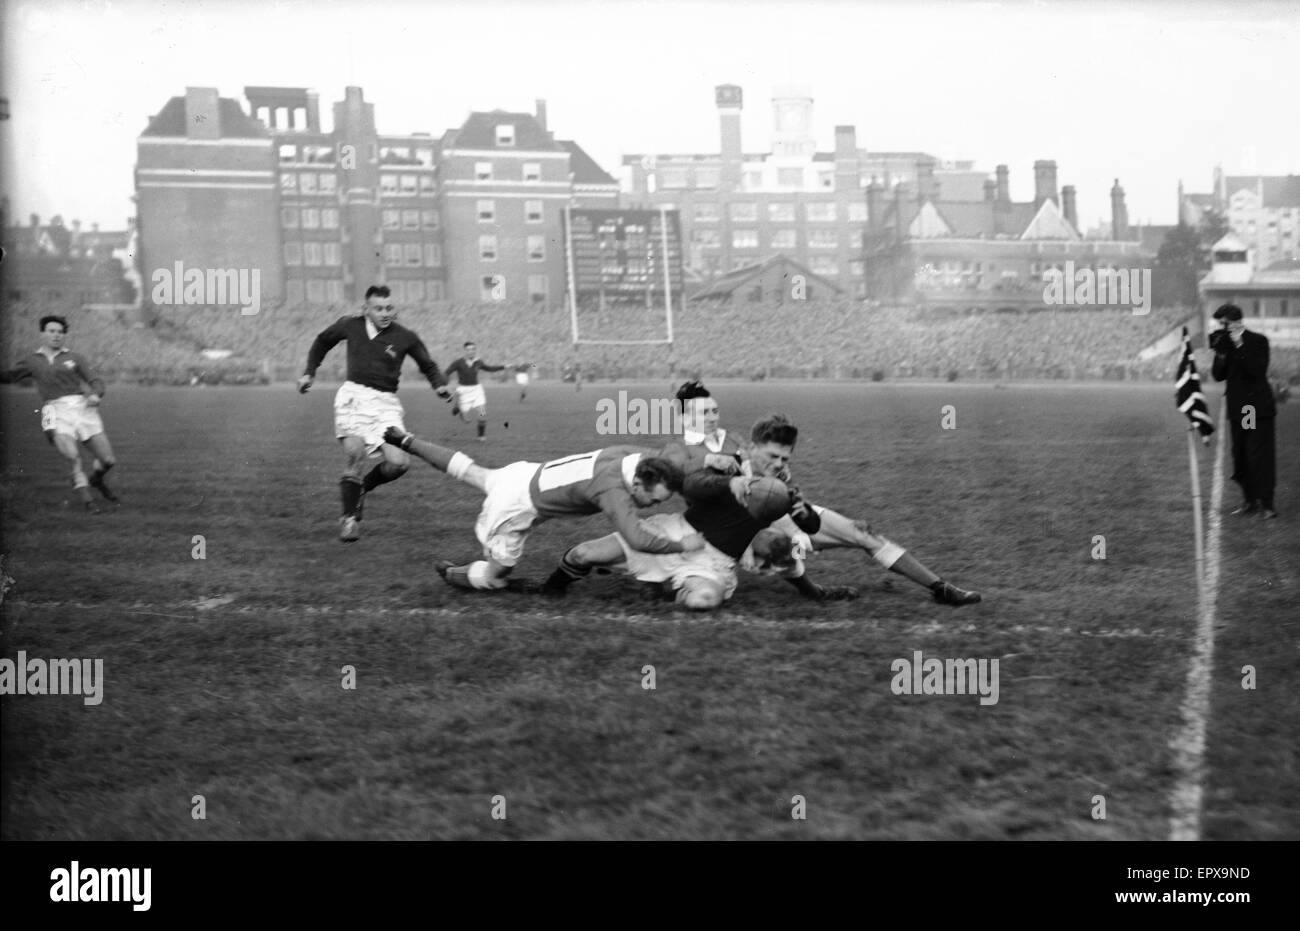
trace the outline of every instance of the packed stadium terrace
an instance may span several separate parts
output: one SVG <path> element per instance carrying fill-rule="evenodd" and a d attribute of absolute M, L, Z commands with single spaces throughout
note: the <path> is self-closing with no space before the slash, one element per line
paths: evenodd
<path fill-rule="evenodd" d="M 1186 308 L 1155 309 L 1142 317 L 1122 308 L 922 316 L 910 309 L 874 308 L 855 302 L 807 303 L 779 307 L 690 305 L 674 313 L 674 345 L 615 345 L 573 344 L 568 309 L 507 305 L 436 305 L 403 308 L 398 321 L 420 333 L 441 366 L 451 362 L 467 339 L 477 341 L 481 356 L 494 363 L 536 362 L 541 379 L 558 379 L 577 362 L 586 381 L 656 379 L 697 373 L 713 379 L 900 378 L 980 380 L 1039 379 L 1159 380 L 1173 377 L 1178 352 L 1138 363 L 1137 352 L 1188 318 Z M 147 384 L 230 384 L 287 381 L 299 375 L 313 336 L 349 308 L 324 306 L 266 307 L 256 316 L 243 316 L 233 307 L 166 307 L 153 312 L 147 324 L 123 309 L 83 309 L 29 303 L 12 306 L 4 321 L 4 367 L 38 343 L 37 322 L 44 313 L 61 313 L 71 321 L 70 346 L 83 351 L 108 380 Z M 585 340 L 662 340 L 666 334 L 664 311 L 617 305 L 579 313 L 580 337 Z M 1271 371 L 1275 381 L 1300 382 L 1300 350 L 1274 349 Z M 317 373 L 320 380 L 342 380 L 345 354 L 336 349 Z M 1201 349 L 1197 361 L 1208 374 L 1210 355 Z M 205 358 L 202 350 L 229 352 L 227 359 Z"/>

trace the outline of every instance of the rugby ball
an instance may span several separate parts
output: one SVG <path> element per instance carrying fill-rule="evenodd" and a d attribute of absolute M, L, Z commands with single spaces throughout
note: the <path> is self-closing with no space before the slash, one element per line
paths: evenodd
<path fill-rule="evenodd" d="M 790 491 L 786 485 L 778 479 L 769 477 L 759 477 L 749 480 L 747 510 L 754 519 L 765 525 L 773 522 L 789 512 L 792 503 Z"/>

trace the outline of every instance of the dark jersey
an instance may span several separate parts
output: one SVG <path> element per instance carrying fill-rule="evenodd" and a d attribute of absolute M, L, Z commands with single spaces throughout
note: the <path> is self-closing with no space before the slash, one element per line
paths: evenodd
<path fill-rule="evenodd" d="M 455 360 L 445 371 L 449 379 L 453 374 L 457 376 L 459 384 L 463 387 L 478 385 L 478 371 L 497 372 L 504 370 L 504 365 L 489 365 L 481 359 L 475 359 L 472 363 L 462 357 Z"/>
<path fill-rule="evenodd" d="M 736 476 L 724 475 L 703 468 L 686 476 L 683 493 L 689 504 L 684 517 L 712 546 L 732 558 L 739 559 L 747 549 L 758 532 L 770 525 L 754 518 L 745 507 L 735 500 L 730 488 L 730 480 Z M 789 513 L 799 529 L 811 535 L 820 530 L 820 519 L 815 511 L 797 499 L 792 505 Z"/>
<path fill-rule="evenodd" d="M 91 370 L 86 361 L 80 354 L 64 349 L 57 353 L 52 361 L 42 352 L 36 351 L 20 359 L 14 369 L 0 372 L 0 383 L 8 383 L 33 378 L 42 399 L 47 402 L 63 396 L 83 394 L 83 385 L 89 386 L 93 393 L 102 397 L 105 391 L 104 382 Z"/>
<path fill-rule="evenodd" d="M 630 491 L 632 476 L 639 460 L 652 451 L 633 446 L 613 446 L 587 453 L 562 458 L 542 464 L 532 476 L 529 491 L 539 521 L 555 517 L 589 515 L 603 512 L 611 519 L 616 529 L 633 549 L 653 553 L 670 553 L 683 551 L 681 543 L 657 536 L 644 529 L 637 514 L 637 507 Z"/>
<path fill-rule="evenodd" d="M 434 388 L 444 387 L 446 381 L 421 340 L 414 332 L 395 323 L 377 333 L 373 339 L 368 335 L 365 316 L 342 317 L 317 336 L 309 351 L 305 373 L 313 377 L 326 354 L 340 341 L 347 340 L 347 380 L 379 391 L 396 392 L 404 358 L 409 355 Z"/>

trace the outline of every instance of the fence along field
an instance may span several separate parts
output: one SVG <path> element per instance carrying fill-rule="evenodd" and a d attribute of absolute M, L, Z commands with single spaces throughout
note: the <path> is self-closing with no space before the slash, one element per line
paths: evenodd
<path fill-rule="evenodd" d="M 423 465 L 367 502 L 365 538 L 352 548 L 335 540 L 337 461 L 328 390 L 301 397 L 288 388 L 113 389 L 103 411 L 118 453 L 121 510 L 88 518 L 62 509 L 69 492 L 34 419 L 29 391 L 3 391 L 5 551 L 2 656 L 102 658 L 102 703 L 90 708 L 75 696 L 5 696 L 0 754 L 7 782 L 0 831 L 5 839 L 466 838 L 889 838 L 1162 839 L 1168 832 L 1171 752 L 1195 623 L 1182 419 L 1168 386 L 901 386 L 885 384 L 712 384 L 730 430 L 779 408 L 802 426 L 795 467 L 807 496 L 862 517 L 948 576 L 985 592 L 984 604 L 952 611 L 858 553 L 825 553 L 810 565 L 818 580 L 863 587 L 858 602 L 814 605 L 780 582 L 744 578 L 733 602 L 714 616 L 684 616 L 613 575 L 581 582 L 564 602 L 452 592 L 432 572 L 433 559 L 471 556 L 478 499 Z M 1206 835 L 1220 839 L 1300 837 L 1286 776 L 1296 765 L 1295 657 L 1276 648 L 1296 640 L 1296 532 L 1285 518 L 1268 528 L 1225 527 L 1223 578 L 1265 577 L 1270 584 L 1225 588 L 1209 737 Z M 590 449 L 618 439 L 595 434 L 595 407 L 606 386 L 535 386 L 522 405 L 511 388 L 488 385 L 492 440 L 480 448 L 422 384 L 402 390 L 413 431 L 455 443 L 491 465 Z M 977 695 L 895 695 L 891 663 L 923 657 L 999 660 L 998 703 L 982 705 Z M 531 537 L 519 574 L 542 577 L 570 543 L 606 530 L 601 520 L 543 525 Z M 1294 404 L 1281 406 L 1279 461 L 1297 461 L 1300 426 Z M 1257 691 L 1242 691 L 1238 669 L 1252 661 L 1262 670 Z M 648 396 L 668 386 L 618 383 L 614 388 Z M 955 407 L 955 430 L 940 429 L 942 406 Z M 1105 536 L 1106 559 L 1093 558 L 1096 535 Z"/>

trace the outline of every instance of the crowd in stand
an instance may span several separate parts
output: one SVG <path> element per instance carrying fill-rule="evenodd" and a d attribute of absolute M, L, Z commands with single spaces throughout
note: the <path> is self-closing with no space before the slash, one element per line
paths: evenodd
<path fill-rule="evenodd" d="M 401 308 L 399 322 L 421 335 L 441 366 L 458 356 L 465 340 L 476 341 L 483 358 L 496 365 L 535 361 L 541 379 L 558 379 L 578 366 L 584 381 L 659 379 L 697 371 L 715 379 L 809 378 L 1006 380 L 1042 378 L 1156 380 L 1172 377 L 1178 350 L 1141 363 L 1136 354 L 1187 318 L 1191 312 L 1179 308 L 1155 309 L 1142 316 L 1127 308 L 1069 309 L 1030 312 L 945 315 L 846 302 L 790 303 L 778 307 L 689 305 L 674 311 L 674 344 L 573 346 L 570 312 L 565 307 L 439 304 Z M 110 380 L 176 384 L 288 381 L 300 373 L 312 338 L 349 308 L 321 306 L 263 307 L 259 314 L 246 316 L 229 307 L 163 307 L 130 321 L 121 312 L 77 311 L 25 303 L 4 316 L 5 365 L 37 341 L 37 321 L 42 313 L 61 312 L 70 316 L 70 342 L 88 354 Z M 663 308 L 618 305 L 579 312 L 579 335 L 583 340 L 663 341 L 668 333 Z M 1278 381 L 1300 380 L 1300 350 L 1274 349 L 1272 372 Z M 333 352 L 319 371 L 321 380 L 342 380 L 345 354 Z M 204 357 L 203 349 L 229 353 L 223 360 Z M 1208 378 L 1209 354 L 1202 350 L 1197 357 Z"/>

